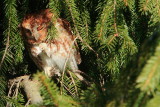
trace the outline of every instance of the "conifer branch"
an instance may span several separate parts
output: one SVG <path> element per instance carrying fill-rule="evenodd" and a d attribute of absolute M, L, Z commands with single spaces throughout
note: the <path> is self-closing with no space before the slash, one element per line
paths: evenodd
<path fill-rule="evenodd" d="M 103 32 L 104 26 L 106 19 L 106 18 L 108 14 L 104 14 L 104 15 L 101 22 L 102 26 L 101 25 L 100 30 L 98 36 L 99 37 L 101 37 Z M 109 10 L 112 9 L 114 6 L 114 4 L 112 5 L 106 10 L 106 7 L 104 7 L 103 12 L 111 11 Z M 103 13 L 102 12 L 102 14 L 103 14 Z"/>
<path fill-rule="evenodd" d="M 67 86 L 63 83 L 63 87 L 68 91 L 70 95 L 74 96 L 74 95 Z"/>
<path fill-rule="evenodd" d="M 11 48 L 10 42 L 11 42 L 13 37 L 15 36 L 14 33 L 16 24 L 16 20 L 15 22 L 16 19 L 13 18 L 15 18 L 15 14 L 10 12 L 15 9 L 15 3 L 16 1 L 14 0 L 10 1 L 6 0 L 3 2 L 7 4 L 5 4 L 5 10 L 4 8 L 5 12 L 5 22 L 3 23 L 7 23 L 5 26 L 6 29 L 5 30 L 3 33 L 5 36 L 5 40 L 3 41 L 6 41 L 4 53 L 1 60 L 0 65 L 0 71 L 2 68 L 2 66 L 5 60 L 8 55 L 8 50 L 10 46 Z"/>
<path fill-rule="evenodd" d="M 155 56 L 153 56 L 148 60 L 146 65 L 144 67 L 142 72 L 139 76 L 136 82 L 138 83 L 137 86 L 139 88 L 143 91 L 148 93 L 149 94 L 155 90 L 157 86 L 160 82 L 159 79 L 160 81 L 160 74 L 159 70 L 160 72 L 160 68 L 159 64 L 160 66 L 160 60 L 159 62 L 160 58 L 160 54 L 159 56 L 160 51 L 160 47 L 159 45 L 156 49 L 156 51 L 154 55 Z"/>
<path fill-rule="evenodd" d="M 117 5 L 116 0 L 114 0 L 114 6 L 113 4 L 114 8 L 113 6 L 114 12 L 114 27 L 115 33 L 111 39 L 109 40 L 108 45 L 112 42 L 115 37 L 119 36 L 119 34 L 117 29 L 116 16 L 117 18 L 116 13 L 116 3 Z"/>
<path fill-rule="evenodd" d="M 65 0 L 68 6 L 72 19 L 75 30 L 77 35 L 81 35 L 80 34 L 78 30 L 76 20 L 73 14 L 73 12 L 70 2 L 74 5 L 75 5 L 74 0 L 73 1 L 69 0 Z"/>
<path fill-rule="evenodd" d="M 51 99 L 52 99 L 52 103 L 53 102 L 55 107 L 59 107 L 58 103 L 54 97 L 53 98 L 53 94 L 49 87 L 50 87 L 49 84 L 46 83 L 47 78 L 43 75 L 39 74 L 39 76 L 38 76 L 41 83 L 46 89 L 48 93 L 49 94 Z"/>
<path fill-rule="evenodd" d="M 60 107 L 66 106 L 69 107 L 72 105 L 72 106 L 76 104 L 78 103 L 76 102 L 72 99 L 72 98 L 68 96 L 64 96 L 59 94 L 59 90 L 57 86 L 55 86 L 57 85 L 52 82 L 54 81 L 50 81 L 52 80 L 46 77 L 46 76 L 41 73 L 39 73 L 35 75 L 35 78 L 37 78 L 41 84 L 42 88 L 41 87 L 41 92 L 43 99 L 43 101 L 44 105 Z M 72 93 L 66 84 L 62 83 L 65 85 L 63 85 L 64 89 L 66 89 L 68 93 L 70 93 L 72 96 Z"/>
<path fill-rule="evenodd" d="M 2 58 L 0 64 L 0 70 L 1 70 L 3 62 L 4 62 L 6 56 L 9 46 L 9 39 L 10 41 L 9 36 L 8 34 L 7 38 L 6 47 Z M 9 33 L 9 32 L 8 31 L 8 33 Z"/>
<path fill-rule="evenodd" d="M 52 10 L 50 11 L 54 13 L 52 20 L 52 21 L 58 18 L 58 17 L 60 13 L 58 5 L 59 7 L 59 0 L 49 0 L 48 7 Z"/>
<path fill-rule="evenodd" d="M 149 1 L 147 0 L 145 0 L 144 4 L 143 5 L 143 11 L 147 11 L 147 6 Z"/>
<path fill-rule="evenodd" d="M 68 72 L 70 76 L 75 89 L 77 95 L 78 97 L 78 89 L 77 89 L 75 81 L 70 72 L 71 71 Z"/>
<path fill-rule="evenodd" d="M 77 36 L 81 42 L 85 44 L 88 48 L 96 54 L 97 58 L 99 58 L 99 56 L 97 52 L 86 42 L 84 41 L 80 35 L 77 35 Z"/>
<path fill-rule="evenodd" d="M 89 28 L 88 23 L 85 24 L 86 28 L 86 35 L 88 38 L 89 34 Z"/>
<path fill-rule="evenodd" d="M 159 1 L 160 0 L 156 0 L 156 3 L 157 13 L 160 17 L 160 13 L 158 12 L 160 12 Z"/>
<path fill-rule="evenodd" d="M 102 23 L 101 21 L 102 25 L 100 29 L 100 32 L 98 36 L 99 37 L 103 36 L 102 35 L 103 29 L 105 22 L 107 14 L 105 14 L 103 20 L 102 18 Z M 110 8 L 112 8 L 111 6 Z M 109 9 L 108 8 L 108 10 L 109 10 Z"/>
<path fill-rule="evenodd" d="M 114 38 L 118 35 L 114 34 L 107 44 L 109 45 L 114 39 Z"/>
<path fill-rule="evenodd" d="M 71 14 L 72 22 L 73 20 L 73 25 L 75 29 L 76 33 L 76 35 L 82 43 L 83 43 L 91 50 L 96 53 L 96 54 L 98 58 L 98 55 L 93 49 L 90 45 L 89 47 L 89 44 L 85 42 L 84 41 L 81 36 L 79 32 L 77 23 L 80 23 L 81 21 L 82 20 L 78 20 L 80 22 L 76 22 L 78 21 L 76 20 L 79 19 L 79 13 L 76 9 L 76 7 L 73 7 L 76 5 L 74 1 L 75 0 L 71 1 L 73 0 L 65 0 L 68 6 L 70 14 Z M 73 9 L 75 9 L 75 12 L 73 12 Z M 73 6 L 71 6 L 72 3 Z M 88 26 L 87 23 L 86 26 Z M 76 17 L 74 16 L 77 15 Z M 77 19 L 76 19 L 76 18 L 77 18 Z"/>
<path fill-rule="evenodd" d="M 148 2 L 148 0 L 146 0 L 144 7 L 144 11 L 146 11 Z"/>
<path fill-rule="evenodd" d="M 151 69 L 150 73 L 148 75 L 147 79 L 142 87 L 144 90 L 150 83 L 152 78 L 155 78 L 153 77 L 156 71 L 157 67 L 159 63 L 157 62 L 155 62 L 155 66 L 154 64 L 153 67 Z M 160 59 L 160 58 L 159 56 L 157 61 L 159 61 Z"/>
<path fill-rule="evenodd" d="M 116 10 L 116 4 L 117 6 L 116 0 L 114 0 L 114 27 L 116 34 L 113 36 L 119 36 L 119 34 L 117 28 L 116 17 L 117 19 Z"/>
<path fill-rule="evenodd" d="M 128 6 L 128 0 L 123 0 L 126 6 Z"/>

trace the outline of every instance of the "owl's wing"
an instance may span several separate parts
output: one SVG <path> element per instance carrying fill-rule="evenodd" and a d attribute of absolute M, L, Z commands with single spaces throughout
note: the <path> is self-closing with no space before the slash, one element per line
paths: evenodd
<path fill-rule="evenodd" d="M 67 20 L 63 19 L 59 19 L 61 18 L 57 19 L 62 23 L 63 28 L 66 29 L 66 30 L 70 36 L 70 37 L 73 41 L 75 38 L 75 37 L 72 33 L 70 24 Z M 76 40 L 75 42 L 74 40 L 74 56 L 77 63 L 78 64 L 82 63 L 81 62 L 81 58 L 78 45 Z"/>

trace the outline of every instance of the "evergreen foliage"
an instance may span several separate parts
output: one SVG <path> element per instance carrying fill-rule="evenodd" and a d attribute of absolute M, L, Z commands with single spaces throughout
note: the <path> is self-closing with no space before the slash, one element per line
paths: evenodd
<path fill-rule="evenodd" d="M 52 82 L 54 81 L 52 81 L 43 74 L 41 73 L 39 73 L 36 75 L 35 76 L 40 82 L 42 86 L 41 89 L 44 102 L 44 104 L 42 105 L 49 106 L 54 106 L 58 107 L 56 106 L 65 107 L 63 106 L 67 107 L 76 106 L 78 103 L 75 101 L 69 96 L 60 95 L 60 92 L 55 83 Z"/>
<path fill-rule="evenodd" d="M 159 63 L 160 63 L 159 61 L 160 55 L 159 57 L 160 46 L 157 46 L 156 51 L 154 55 L 155 56 L 153 56 L 149 59 L 147 63 L 144 67 L 142 71 L 137 80 L 138 85 L 136 86 L 139 88 L 143 91 L 149 93 L 154 93 L 154 92 L 159 85 L 160 76 L 159 72 L 160 73 L 159 69 L 160 70 L 159 66 L 160 68 Z"/>
<path fill-rule="evenodd" d="M 8 104 L 12 107 L 28 106 L 24 93 L 20 89 L 17 96 L 11 98 L 7 96 L 9 91 L 7 81 L 16 77 L 28 74 L 29 75 L 34 75 L 33 78 L 36 78 L 41 84 L 41 94 L 44 101 L 42 105 L 48 106 L 73 107 L 71 106 L 98 107 L 158 107 L 160 104 L 159 100 L 160 100 L 160 50 L 160 0 L 33 0 L 0 0 L 0 76 L 0 106 L 4 106 Z M 61 78 L 57 79 L 53 78 L 49 79 L 42 73 L 37 73 L 38 68 L 33 63 L 29 57 L 22 41 L 18 27 L 26 13 L 36 12 L 42 9 L 50 8 L 54 15 L 53 20 L 59 17 L 69 21 L 74 35 L 77 37 L 77 41 L 81 55 L 82 61 L 78 68 L 86 74 L 82 75 L 89 81 L 89 85 L 87 85 L 81 81 L 79 81 L 69 68 L 66 68 Z M 48 41 L 56 36 L 56 30 L 54 26 L 49 29 Z M 41 105 L 28 105 L 32 107 L 41 106 Z"/>

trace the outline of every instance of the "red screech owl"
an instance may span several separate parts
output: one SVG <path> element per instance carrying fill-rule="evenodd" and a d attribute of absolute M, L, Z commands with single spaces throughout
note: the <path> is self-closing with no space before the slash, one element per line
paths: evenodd
<path fill-rule="evenodd" d="M 21 24 L 21 32 L 25 45 L 29 52 L 30 56 L 35 63 L 38 67 L 39 69 L 43 70 L 48 77 L 52 77 L 52 76 L 56 75 L 60 76 L 65 67 L 65 64 L 71 68 L 72 72 L 74 72 L 79 79 L 83 81 L 83 77 L 79 74 L 77 73 L 78 69 L 77 64 L 79 64 L 81 61 L 80 55 L 76 48 L 75 42 L 75 38 L 71 32 L 70 26 L 68 22 L 59 18 L 57 19 L 53 22 L 51 20 L 54 15 L 55 14 L 51 13 L 49 9 L 46 9 L 39 12 L 40 13 L 29 14 L 25 16 Z M 57 31 L 57 35 L 53 40 L 47 41 L 48 29 L 49 29 L 51 25 L 55 27 Z"/>

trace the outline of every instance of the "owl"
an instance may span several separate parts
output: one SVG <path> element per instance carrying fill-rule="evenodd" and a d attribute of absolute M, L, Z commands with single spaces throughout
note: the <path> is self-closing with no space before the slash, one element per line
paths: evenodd
<path fill-rule="evenodd" d="M 20 26 L 21 30 L 21 34 L 24 41 L 25 46 L 28 50 L 30 56 L 40 70 L 43 70 L 48 77 L 57 76 L 61 76 L 62 72 L 64 71 L 66 66 L 68 66 L 71 70 L 71 71 L 75 73 L 77 77 L 81 80 L 83 80 L 83 78 L 78 72 L 77 74 L 78 68 L 77 64 L 80 64 L 81 60 L 77 47 L 75 40 L 75 36 L 72 34 L 69 22 L 65 20 L 58 18 L 57 19 L 53 21 L 52 19 L 55 15 L 49 10 L 51 9 L 46 9 L 37 13 L 29 14 L 24 17 Z M 53 26 L 57 29 L 56 30 L 57 36 L 51 40 L 48 41 L 47 36 L 48 38 L 48 31 L 52 25 Z"/>

